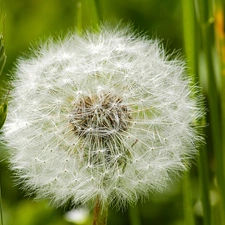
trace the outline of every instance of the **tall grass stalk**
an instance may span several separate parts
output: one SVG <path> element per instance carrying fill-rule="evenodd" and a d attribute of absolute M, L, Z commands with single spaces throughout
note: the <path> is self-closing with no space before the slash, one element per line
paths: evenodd
<path fill-rule="evenodd" d="M 216 50 L 219 60 L 220 69 L 219 71 L 219 75 L 221 82 L 221 88 L 220 93 L 221 99 L 220 97 L 221 109 L 221 121 L 222 143 L 221 142 L 222 146 L 221 152 L 225 152 L 225 100 L 225 96 L 224 98 L 225 92 L 225 24 L 224 26 L 225 20 L 225 4 L 224 0 L 216 0 L 215 2 L 213 15 L 215 20 L 215 27 L 214 27 L 216 42 Z M 223 186 L 221 188 L 221 192 L 220 194 L 224 197 L 222 198 L 223 202 L 223 207 L 221 210 L 223 224 L 225 224 L 225 214 L 224 216 L 225 208 L 225 187 Z M 225 164 L 225 154 L 224 154 L 222 160 L 221 158 L 221 163 Z M 224 184 L 225 175 L 223 173 L 223 184 Z M 225 168 L 223 168 L 223 172 L 225 173 Z"/>
<path fill-rule="evenodd" d="M 78 33 L 81 34 L 83 25 L 82 20 L 82 3 L 80 0 L 78 3 L 77 1 L 76 8 L 76 13 L 75 17 L 76 15 L 75 22 L 76 28 Z"/>
<path fill-rule="evenodd" d="M 197 30 L 198 25 L 197 24 L 195 12 L 195 7 L 194 0 L 182 0 L 183 22 L 183 31 L 185 52 L 187 57 L 190 75 L 194 83 L 199 81 L 199 68 L 198 70 L 199 65 L 198 61 L 199 57 L 198 55 L 199 51 L 199 36 Z M 211 225 L 211 210 L 209 192 L 209 171 L 208 173 L 209 168 L 207 158 L 207 152 L 205 148 L 201 147 L 199 155 L 198 164 L 199 177 L 201 192 L 201 199 L 203 207 L 204 219 L 204 225 Z M 192 206 L 190 187 L 190 178 L 188 174 L 186 174 L 184 182 L 184 203 L 185 223 L 188 225 L 193 223 L 193 210 L 189 209 L 194 206 Z"/>
<path fill-rule="evenodd" d="M 6 55 L 4 45 L 4 39 L 2 34 L 0 34 L 0 77 L 1 75 L 6 62 Z M 7 104 L 6 100 L 4 103 L 0 103 L 0 130 L 3 125 L 5 120 L 6 114 Z M 0 219 L 1 225 L 3 225 L 3 210 L 2 203 L 1 186 L 1 180 L 0 182 Z M 1 81 L 1 77 L 0 79 Z"/>
<path fill-rule="evenodd" d="M 100 21 L 104 20 L 103 19 L 102 11 L 101 7 L 100 0 L 95 0 L 95 5 L 97 13 L 98 19 Z"/>
<path fill-rule="evenodd" d="M 206 65 L 208 80 L 208 92 L 207 94 L 209 106 L 210 127 L 211 131 L 213 146 L 213 152 L 215 156 L 216 168 L 216 177 L 217 181 L 218 191 L 220 198 L 221 224 L 225 224 L 224 212 L 225 212 L 225 187 L 224 164 L 224 154 L 222 150 L 222 140 L 223 134 L 221 133 L 222 129 L 221 123 L 220 104 L 219 92 L 218 88 L 216 84 L 216 79 L 213 61 L 213 49 L 215 41 L 213 34 L 214 34 L 213 29 L 213 22 L 214 20 L 212 12 L 213 12 L 212 1 L 210 0 L 207 1 L 203 0 L 196 0 L 196 10 L 200 27 L 201 36 L 203 52 L 205 57 Z"/>
<path fill-rule="evenodd" d="M 1 75 L 6 62 L 6 56 L 5 52 L 4 43 L 3 35 L 1 33 L 0 36 L 0 75 Z"/>
<path fill-rule="evenodd" d="M 195 222 L 193 210 L 192 192 L 191 185 L 190 173 L 188 172 L 186 172 L 184 178 L 183 183 L 183 189 L 184 213 L 184 217 L 185 225 L 195 225 Z"/>
<path fill-rule="evenodd" d="M 224 137 L 225 131 L 225 100 L 224 96 L 225 92 L 225 2 L 221 0 L 217 0 L 215 5 L 214 8 L 215 28 L 216 47 L 217 53 L 219 57 L 220 70 L 219 70 L 221 81 L 222 86 L 221 87 L 221 95 L 222 121 L 222 137 Z M 222 147 L 224 153 L 225 151 L 225 138 L 222 138 Z M 225 158 L 224 161 L 225 163 Z"/>
<path fill-rule="evenodd" d="M 211 211 L 210 196 L 210 188 L 209 173 L 208 169 L 209 167 L 208 163 L 207 150 L 205 147 L 201 147 L 200 152 L 198 163 L 199 179 L 201 191 L 201 199 L 203 211 L 203 219 L 204 225 L 211 225 L 212 223 L 211 215 L 212 209 Z"/>
<path fill-rule="evenodd" d="M 83 27 L 90 26 L 91 24 L 94 28 L 98 29 L 98 26 L 100 21 L 100 17 L 98 13 L 100 12 L 99 9 L 99 5 L 96 5 L 96 0 L 82 0 L 82 21 Z"/>

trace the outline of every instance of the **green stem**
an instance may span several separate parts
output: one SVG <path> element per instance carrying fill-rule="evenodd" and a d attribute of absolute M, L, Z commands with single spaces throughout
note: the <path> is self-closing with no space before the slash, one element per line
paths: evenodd
<path fill-rule="evenodd" d="M 92 225 L 105 225 L 107 224 L 108 210 L 108 206 L 106 205 L 102 206 L 100 201 L 98 200 L 100 199 L 97 199 L 96 204 L 94 210 L 93 221 Z"/>
<path fill-rule="evenodd" d="M 82 22 L 82 4 L 80 0 L 76 5 L 76 28 L 79 34 L 81 34 L 83 25 Z"/>
<path fill-rule="evenodd" d="M 183 29 L 183 35 L 185 51 L 186 56 L 188 60 L 188 65 L 190 69 L 190 76 L 196 75 L 197 67 L 198 65 L 198 60 L 196 48 L 196 20 L 195 15 L 194 4 L 193 0 L 182 0 Z M 195 77 L 194 81 L 198 81 L 197 75 Z"/>
<path fill-rule="evenodd" d="M 1 225 L 3 225 L 3 211 L 2 202 L 1 189 L 1 184 L 0 186 L 0 217 Z"/>
<path fill-rule="evenodd" d="M 225 5 L 224 1 L 220 0 L 216 0 L 214 16 L 215 18 L 215 36 L 217 43 L 217 53 L 219 57 L 220 71 L 219 70 L 221 81 L 222 81 L 221 96 L 222 114 L 222 118 L 224 122 L 222 124 L 222 137 L 224 137 L 223 135 L 225 134 L 225 100 L 224 96 L 225 92 Z M 223 151 L 225 151 L 225 139 L 223 138 Z"/>
<path fill-rule="evenodd" d="M 212 25 L 211 22 L 213 21 L 212 16 L 212 1 L 198 0 L 197 3 L 199 11 L 197 12 L 199 16 L 199 22 L 201 30 L 203 48 L 205 56 L 208 79 L 208 95 L 210 123 L 213 145 L 213 150 L 215 155 L 216 167 L 216 175 L 218 187 L 218 191 L 220 196 L 221 202 L 221 224 L 225 224 L 224 211 L 225 213 L 225 191 L 224 193 L 225 187 L 224 164 L 224 155 L 222 149 L 222 144 L 221 123 L 220 106 L 219 95 L 216 83 L 215 76 L 213 61 L 213 44 L 214 42 Z"/>
<path fill-rule="evenodd" d="M 183 23 L 184 43 L 186 56 L 188 60 L 188 65 L 190 68 L 190 75 L 194 83 L 199 82 L 199 74 L 198 65 L 199 67 L 198 58 L 198 53 L 200 52 L 199 45 L 199 41 L 200 37 L 197 31 L 197 24 L 195 12 L 195 7 L 194 0 L 182 0 L 183 18 Z M 199 163 L 198 167 L 201 192 L 201 198 L 203 206 L 204 219 L 204 225 L 211 225 L 211 209 L 209 191 L 209 167 L 207 157 L 207 153 L 206 149 L 200 148 Z M 191 199 L 189 195 L 189 177 L 185 177 L 184 184 L 185 182 L 184 189 L 184 194 L 185 220 L 186 224 L 192 224 L 193 219 L 188 217 L 193 217 L 193 211 L 190 210 L 191 204 Z M 193 74 L 195 76 L 193 79 Z M 197 96 L 192 96 L 195 97 Z"/>
<path fill-rule="evenodd" d="M 139 213 L 138 206 L 137 206 L 133 208 L 131 207 L 129 207 L 129 212 L 130 224 L 133 225 L 141 225 L 140 217 Z"/>
<path fill-rule="evenodd" d="M 99 22 L 98 7 L 100 6 L 96 5 L 96 0 L 82 0 L 82 17 L 84 22 L 83 25 L 87 25 L 90 26 L 90 24 L 95 26 L 94 27 L 94 28 L 98 28 L 99 24 L 100 20 Z"/>
<path fill-rule="evenodd" d="M 221 142 L 222 147 L 221 152 L 225 152 L 225 137 L 224 139 L 225 131 L 225 97 L 224 99 L 225 91 L 225 23 L 224 25 L 225 17 L 225 5 L 224 0 L 216 0 L 215 3 L 215 10 L 214 14 L 215 22 L 215 35 L 217 47 L 217 53 L 219 57 L 219 61 L 218 65 L 220 65 L 220 68 L 219 75 L 221 79 L 221 96 L 220 100 L 221 106 L 221 130 L 222 144 Z M 225 218 L 224 214 L 225 206 L 225 196 L 224 198 L 225 192 L 224 186 L 224 181 L 221 181 L 222 185 L 220 185 L 221 189 L 221 193 L 219 194 L 223 195 L 222 209 L 221 210 L 222 219 L 225 225 Z M 225 162 L 225 153 L 223 156 L 224 158 L 220 160 L 220 164 Z M 223 180 L 225 176 L 223 173 Z M 225 172 L 224 169 L 223 172 Z"/>
<path fill-rule="evenodd" d="M 194 215 L 193 210 L 192 193 L 191 184 L 190 176 L 189 172 L 186 172 L 184 178 L 183 192 L 184 204 L 184 211 L 185 225 L 195 225 Z"/>
<path fill-rule="evenodd" d="M 202 147 L 200 150 L 200 154 L 198 162 L 199 180 L 200 181 L 201 193 L 202 205 L 203 209 L 203 213 L 204 217 L 203 216 L 204 225 L 210 225 L 211 223 L 211 212 L 210 197 L 209 192 L 210 194 L 209 181 L 209 175 L 208 166 L 207 153 L 206 148 Z"/>
<path fill-rule="evenodd" d="M 2 73 L 3 69 L 6 62 L 6 56 L 5 52 L 4 43 L 3 35 L 1 33 L 0 35 L 0 76 Z"/>
<path fill-rule="evenodd" d="M 101 7 L 100 2 L 100 0 L 95 0 L 95 3 L 97 14 L 99 21 L 102 21 L 103 19 Z"/>

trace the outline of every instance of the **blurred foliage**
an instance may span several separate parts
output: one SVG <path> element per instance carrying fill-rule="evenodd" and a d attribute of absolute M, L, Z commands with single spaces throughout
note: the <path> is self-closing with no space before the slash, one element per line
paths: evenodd
<path fill-rule="evenodd" d="M 11 69 L 13 63 L 18 56 L 29 48 L 30 44 L 50 35 L 58 35 L 74 28 L 76 20 L 76 7 L 78 0 L 19 0 L 1 0 L 2 13 L 5 14 L 5 44 L 6 46 L 8 59 L 5 71 Z M 134 24 L 134 27 L 141 31 L 145 31 L 146 33 L 160 38 L 172 49 L 181 49 L 182 45 L 181 6 L 178 0 L 164 0 L 160 1 L 148 0 L 110 0 L 104 1 L 100 1 L 103 20 L 116 24 L 120 20 Z M 85 6 L 87 6 L 84 14 L 83 15 L 85 21 L 84 26 L 87 26 L 91 24 L 91 16 L 88 14 L 91 0 L 83 0 Z"/>
<path fill-rule="evenodd" d="M 76 8 L 78 1 L 72 0 L 1 0 L 0 11 L 5 16 L 4 23 L 4 27 L 5 47 L 7 55 L 7 61 L 1 77 L 0 88 L 5 88 L 7 82 L 10 78 L 10 71 L 12 71 L 16 58 L 27 52 L 31 44 L 49 36 L 50 35 L 55 36 L 66 33 L 69 30 L 73 30 L 76 23 Z M 108 21 L 115 25 L 119 21 L 132 23 L 134 27 L 139 31 L 144 32 L 152 37 L 161 39 L 168 51 L 171 52 L 182 49 L 182 18 L 181 1 L 173 0 L 163 0 L 159 1 L 151 0 L 100 0 L 100 5 L 103 21 Z M 7 157 L 7 150 L 5 146 L 0 146 L 0 173 L 3 201 L 3 205 L 4 225 L 11 225 L 15 224 L 20 225 L 62 225 L 71 224 L 64 219 L 63 215 L 68 209 L 55 209 L 47 205 L 45 201 L 41 202 L 35 202 L 31 199 L 24 197 L 26 194 L 13 184 L 12 173 L 8 170 Z M 183 206 L 181 182 L 175 182 L 167 192 L 161 195 L 151 196 L 148 202 L 142 203 L 138 206 L 142 225 L 152 224 L 163 225 L 183 225 Z M 123 225 L 130 224 L 129 217 L 127 212 L 121 212 L 111 209 L 109 216 L 108 225 L 112 224 Z M 90 14 L 92 6 L 88 4 L 88 0 L 82 0 L 86 2 L 86 10 L 83 14 L 84 26 L 87 26 L 92 23 Z M 195 192 L 194 195 L 196 207 L 196 218 L 200 225 L 202 218 L 201 211 L 201 207 L 197 203 L 199 193 Z M 192 167 L 192 179 L 194 187 L 197 186 L 195 167 Z"/>

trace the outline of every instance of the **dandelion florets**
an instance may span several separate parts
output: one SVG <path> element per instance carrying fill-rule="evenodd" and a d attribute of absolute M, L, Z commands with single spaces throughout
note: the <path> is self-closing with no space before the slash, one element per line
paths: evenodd
<path fill-rule="evenodd" d="M 75 103 L 75 106 L 71 120 L 71 124 L 74 126 L 74 130 L 75 134 L 82 138 L 89 137 L 94 137 L 99 140 L 107 138 L 110 140 L 109 136 L 110 136 L 118 132 L 122 132 L 127 130 L 131 116 L 128 110 L 128 107 L 122 103 L 122 99 L 118 96 L 114 95 L 110 93 L 102 93 L 99 95 L 85 96 L 81 96 L 77 103 Z"/>
<path fill-rule="evenodd" d="M 199 99 L 196 95 L 196 89 L 186 76 L 184 62 L 177 60 L 168 60 L 158 41 L 152 40 L 133 34 L 129 28 L 119 28 L 111 29 L 103 25 L 98 33 L 89 31 L 80 36 L 76 33 L 68 34 L 64 39 L 57 41 L 49 40 L 34 51 L 34 55 L 27 59 L 22 58 L 18 61 L 15 76 L 12 82 L 13 88 L 9 105 L 7 120 L 3 129 L 3 138 L 12 149 L 11 166 L 18 178 L 30 192 L 37 192 L 37 198 L 50 198 L 57 205 L 62 205 L 69 201 L 73 204 L 93 204 L 97 198 L 103 204 L 113 204 L 119 207 L 131 203 L 136 203 L 141 197 L 147 197 L 149 193 L 160 192 L 166 188 L 173 175 L 178 175 L 188 167 L 190 160 L 196 153 L 196 144 L 201 138 L 198 129 L 197 122 L 203 115 Z"/>

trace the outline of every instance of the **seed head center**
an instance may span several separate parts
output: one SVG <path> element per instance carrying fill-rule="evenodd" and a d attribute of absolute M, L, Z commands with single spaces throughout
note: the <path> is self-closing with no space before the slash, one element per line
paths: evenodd
<path fill-rule="evenodd" d="M 130 111 L 127 105 L 123 103 L 122 98 L 115 94 L 107 93 L 98 95 L 82 96 L 76 101 L 72 114 L 72 117 L 70 122 L 73 126 L 75 134 L 81 137 L 89 137 L 106 138 L 110 136 L 127 130 L 130 124 L 131 116 Z"/>

